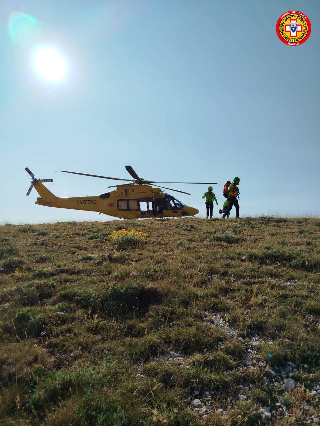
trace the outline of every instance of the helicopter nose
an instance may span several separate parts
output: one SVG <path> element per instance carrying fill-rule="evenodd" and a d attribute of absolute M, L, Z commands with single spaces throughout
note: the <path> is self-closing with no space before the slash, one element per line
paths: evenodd
<path fill-rule="evenodd" d="M 192 216 L 193 216 L 199 213 L 199 210 L 195 208 L 190 207 L 189 210 L 190 208 L 190 214 L 192 214 Z"/>
<path fill-rule="evenodd" d="M 199 213 L 199 210 L 192 207 L 186 206 L 184 206 L 183 210 L 182 215 L 189 216 L 193 216 Z"/>

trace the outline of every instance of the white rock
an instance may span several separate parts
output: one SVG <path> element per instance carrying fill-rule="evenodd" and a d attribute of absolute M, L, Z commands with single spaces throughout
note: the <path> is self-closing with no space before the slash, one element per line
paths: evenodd
<path fill-rule="evenodd" d="M 295 283 L 293 282 L 288 281 L 284 283 L 286 285 L 290 287 L 291 286 L 295 285 Z"/>
<path fill-rule="evenodd" d="M 289 378 L 285 380 L 285 388 L 289 390 L 293 389 L 295 386 L 295 381 L 293 379 Z"/>
<path fill-rule="evenodd" d="M 195 399 L 192 401 L 192 405 L 198 407 L 202 406 L 202 404 L 200 400 L 199 399 Z"/>
<path fill-rule="evenodd" d="M 201 415 L 205 414 L 207 410 L 205 406 L 200 407 L 202 408 L 197 408 L 196 411 Z"/>
<path fill-rule="evenodd" d="M 254 347 L 260 344 L 261 342 L 258 340 L 251 340 L 249 343 L 249 345 L 254 346 Z"/>

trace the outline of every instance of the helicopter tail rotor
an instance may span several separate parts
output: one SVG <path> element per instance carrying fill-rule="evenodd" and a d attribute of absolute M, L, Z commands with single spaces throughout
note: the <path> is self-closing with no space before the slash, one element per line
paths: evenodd
<path fill-rule="evenodd" d="M 28 167 L 25 168 L 25 169 L 30 176 L 31 176 L 32 180 L 31 184 L 26 194 L 26 196 L 30 196 L 29 195 L 32 189 L 37 182 L 53 182 L 53 179 L 36 179 L 34 174 L 32 173 Z"/>
<path fill-rule="evenodd" d="M 33 180 L 35 177 L 33 173 L 32 173 L 28 167 L 25 168 L 25 169 L 27 172 L 32 178 Z"/>

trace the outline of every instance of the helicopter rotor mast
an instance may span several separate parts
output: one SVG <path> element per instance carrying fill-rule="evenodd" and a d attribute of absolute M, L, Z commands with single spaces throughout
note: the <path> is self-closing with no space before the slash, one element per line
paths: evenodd
<path fill-rule="evenodd" d="M 183 193 L 188 195 L 192 195 L 191 194 L 186 192 L 170 188 L 163 187 L 158 185 L 155 185 L 155 183 L 162 183 L 148 180 L 144 180 L 143 178 L 139 178 L 139 177 L 132 167 L 133 166 L 125 166 L 126 169 L 131 176 L 135 179 L 136 179 L 136 182 L 140 184 L 154 184 L 152 185 L 160 188 L 165 189 L 166 189 L 177 192 Z"/>

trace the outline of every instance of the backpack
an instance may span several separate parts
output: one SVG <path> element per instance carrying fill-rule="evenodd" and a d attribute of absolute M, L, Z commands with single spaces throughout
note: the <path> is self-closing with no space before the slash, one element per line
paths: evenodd
<path fill-rule="evenodd" d="M 229 185 L 232 183 L 229 181 L 227 181 L 224 186 L 223 189 L 223 196 L 226 198 L 228 198 L 229 194 L 229 189 L 228 191 Z"/>

